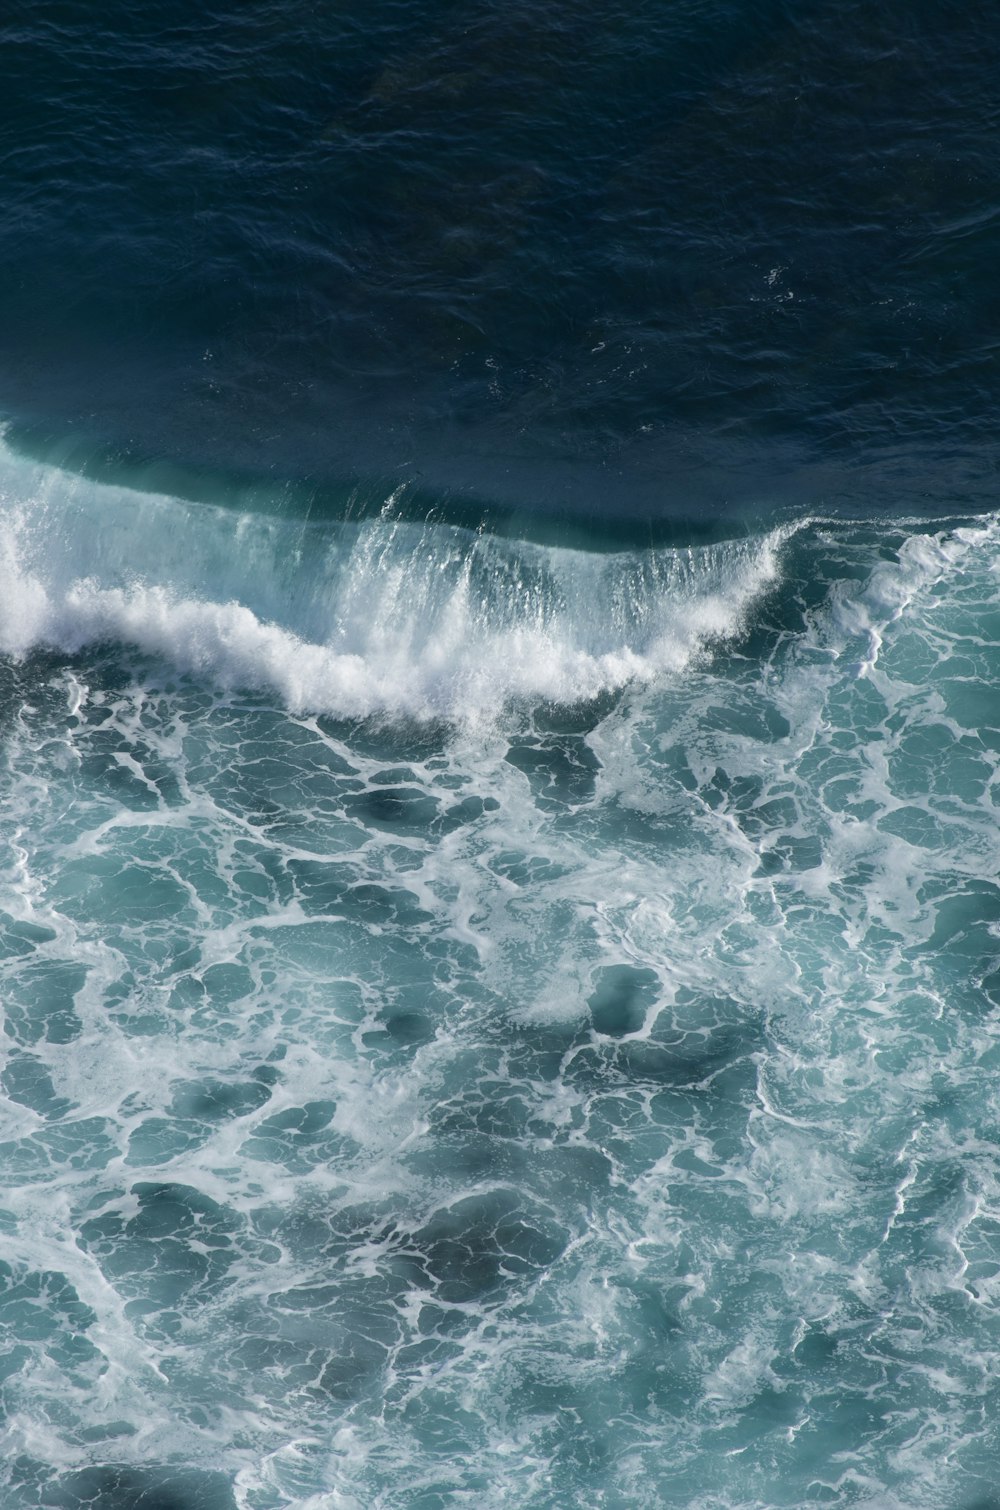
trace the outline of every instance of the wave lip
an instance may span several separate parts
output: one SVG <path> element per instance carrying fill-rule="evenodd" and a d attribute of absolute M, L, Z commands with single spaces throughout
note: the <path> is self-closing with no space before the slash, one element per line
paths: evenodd
<path fill-rule="evenodd" d="M 6 506 L 0 533 L 0 650 L 18 657 L 41 645 L 73 653 L 100 641 L 121 641 L 227 685 L 272 689 L 295 711 L 322 711 L 353 717 L 387 712 L 420 717 L 479 718 L 516 699 L 576 702 L 684 668 L 710 644 L 737 631 L 749 606 L 776 579 L 786 528 L 746 542 L 604 554 L 503 539 L 453 525 L 399 520 L 388 507 L 380 518 L 331 525 L 244 514 L 90 481 L 53 467 L 26 463 L 0 443 L 0 493 Z"/>

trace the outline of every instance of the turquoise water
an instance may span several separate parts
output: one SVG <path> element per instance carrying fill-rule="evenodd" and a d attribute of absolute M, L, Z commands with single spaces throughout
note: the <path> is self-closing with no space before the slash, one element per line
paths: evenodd
<path fill-rule="evenodd" d="M 998 1362 L 998 920 L 996 785 L 1000 537 L 995 521 L 849 526 L 819 518 L 725 544 L 613 554 L 544 547 L 392 518 L 311 526 L 97 484 L 7 451 L 3 454 L 5 703 L 3 1194 L 4 1504 L 113 1507 L 560 1506 L 992 1505 Z"/>

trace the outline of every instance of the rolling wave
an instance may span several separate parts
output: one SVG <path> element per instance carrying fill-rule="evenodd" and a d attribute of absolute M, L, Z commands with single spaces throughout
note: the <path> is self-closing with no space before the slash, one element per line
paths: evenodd
<path fill-rule="evenodd" d="M 399 519 L 391 497 L 379 518 L 329 524 L 244 513 L 89 480 L 50 465 L 26 461 L 0 442 L 0 496 L 5 504 L 0 536 L 0 650 L 17 657 L 43 645 L 72 653 L 101 641 L 126 643 L 226 685 L 275 691 L 291 708 L 360 717 L 383 713 L 475 721 L 518 699 L 576 702 L 681 670 L 713 643 L 737 633 L 754 601 L 776 581 L 787 527 L 750 539 L 695 547 L 600 553 L 500 538 L 453 524 Z"/>

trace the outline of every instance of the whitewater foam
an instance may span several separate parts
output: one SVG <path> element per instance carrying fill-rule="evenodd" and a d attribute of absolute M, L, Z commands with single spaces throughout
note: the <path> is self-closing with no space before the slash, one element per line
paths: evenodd
<path fill-rule="evenodd" d="M 360 717 L 375 713 L 476 720 L 517 699 L 576 702 L 685 668 L 711 645 L 737 633 L 754 601 L 775 582 L 787 530 L 725 545 L 604 554 L 510 541 L 451 525 L 414 523 L 393 517 L 391 504 L 380 519 L 327 526 L 249 515 L 97 483 L 47 466 L 29 464 L 0 445 L 0 649 L 18 657 L 41 645 L 73 653 L 101 641 L 125 643 L 226 686 L 271 689 L 291 708 Z"/>
<path fill-rule="evenodd" d="M 595 707 L 518 709 L 488 733 L 389 720 L 349 728 L 225 686 L 218 630 L 195 615 L 234 606 L 258 627 L 386 669 L 383 709 L 437 646 L 418 706 L 455 707 L 473 656 L 527 628 L 593 657 L 625 645 L 649 668 L 657 636 L 720 580 L 729 617 L 738 558 L 755 584 L 761 549 L 595 558 L 382 521 L 367 530 L 311 533 L 301 550 L 284 524 L 83 487 L 71 505 L 58 475 L 7 538 L 31 578 L 52 624 L 67 638 L 102 624 L 110 648 L 1 668 L 17 698 L 2 752 L 9 768 L 0 975 L 6 1009 L 0 1123 L 7 1179 L 0 1309 L 14 1336 L 0 1483 L 12 1506 L 129 1504 L 158 1494 L 238 1510 L 360 1505 L 575 1503 L 641 1506 L 965 1505 L 996 1459 L 996 1428 L 986 1410 L 997 1372 L 997 1169 L 996 522 L 934 536 L 816 527 L 788 549 L 789 597 L 734 655 L 672 651 L 624 697 Z M 176 607 L 208 638 L 203 675 L 176 676 Z M 134 578 L 129 508 L 159 535 L 159 577 Z M 164 600 L 161 660 L 115 649 L 156 619 Z M 114 528 L 92 539 L 80 521 L 110 514 Z M 191 536 L 173 542 L 163 520 L 188 520 Z M 190 543 L 216 554 L 205 573 Z"/>

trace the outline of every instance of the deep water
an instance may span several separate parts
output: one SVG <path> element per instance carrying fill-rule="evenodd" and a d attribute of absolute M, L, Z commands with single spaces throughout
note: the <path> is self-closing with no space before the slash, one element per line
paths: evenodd
<path fill-rule="evenodd" d="M 1000 1391 L 1000 517 L 997 508 L 995 14 L 980 4 L 579 3 L 144 5 L 37 0 L 0 23 L 5 214 L 0 219 L 0 1502 L 5 1510 L 565 1510 L 997 1509 Z"/>

